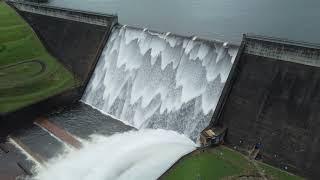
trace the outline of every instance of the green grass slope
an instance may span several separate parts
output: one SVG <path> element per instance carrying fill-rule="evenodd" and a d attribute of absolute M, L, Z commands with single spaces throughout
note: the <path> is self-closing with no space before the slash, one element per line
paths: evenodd
<path fill-rule="evenodd" d="M 4 113 L 14 111 L 20 108 L 34 103 L 72 88 L 78 85 L 78 80 L 67 69 L 48 53 L 36 35 L 26 22 L 12 9 L 6 4 L 0 1 L 0 113 Z"/>
<path fill-rule="evenodd" d="M 208 180 L 247 179 L 262 179 L 285 180 L 301 180 L 302 178 L 288 173 L 279 169 L 270 166 L 256 161 L 250 161 L 244 156 L 238 152 L 232 150 L 222 146 L 216 148 L 205 150 L 204 152 L 200 151 L 196 151 L 185 157 L 179 162 L 170 169 L 161 179 L 168 180 Z"/>

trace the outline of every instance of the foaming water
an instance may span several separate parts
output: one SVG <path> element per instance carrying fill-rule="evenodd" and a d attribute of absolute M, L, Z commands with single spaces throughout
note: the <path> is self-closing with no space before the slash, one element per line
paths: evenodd
<path fill-rule="evenodd" d="M 173 130 L 184 134 L 194 140 L 198 138 L 200 131 L 204 129 L 210 122 L 225 83 L 227 79 L 238 50 L 237 46 L 230 46 L 223 42 L 215 41 L 206 41 L 195 38 L 190 38 L 169 34 L 171 33 L 160 33 L 134 28 L 117 26 L 113 31 L 107 45 L 104 50 L 89 84 L 83 97 L 82 101 L 106 114 L 109 114 L 138 129 L 147 128 L 157 128 Z"/>
<path fill-rule="evenodd" d="M 49 161 L 46 165 L 36 170 L 37 174 L 33 179 L 36 180 L 87 180 L 128 180 L 128 179 L 147 180 L 157 179 L 162 174 L 182 156 L 190 152 L 195 149 L 197 145 L 187 137 L 172 131 L 156 129 L 145 129 L 143 130 L 126 132 L 121 134 L 116 134 L 108 137 L 102 136 L 92 136 L 92 140 L 84 142 L 84 146 L 79 150 L 70 150 L 66 153 Z"/>
<path fill-rule="evenodd" d="M 222 42 L 214 41 L 206 41 L 195 38 L 189 38 L 173 35 L 169 33 L 158 33 L 145 30 L 119 26 L 114 29 L 82 99 L 83 102 L 104 113 L 140 130 L 132 131 L 107 137 L 94 135 L 90 141 L 84 141 L 84 146 L 79 150 L 71 150 L 51 160 L 44 166 L 36 170 L 37 174 L 33 179 L 38 180 L 123 180 L 131 179 L 138 180 L 145 180 L 156 179 L 162 174 L 176 161 L 182 156 L 194 150 L 197 146 L 194 142 L 199 136 L 199 134 L 210 122 L 238 50 L 238 47 Z"/>

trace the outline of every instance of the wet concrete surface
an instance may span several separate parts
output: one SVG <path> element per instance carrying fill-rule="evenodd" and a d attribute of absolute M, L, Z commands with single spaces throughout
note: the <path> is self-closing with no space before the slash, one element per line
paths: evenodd
<path fill-rule="evenodd" d="M 4 142 L 0 144 L 0 179 L 3 180 L 10 180 L 21 179 L 24 177 L 26 177 L 32 173 L 32 167 L 36 164 L 29 160 L 27 160 L 27 157 L 18 149 L 15 146 L 8 142 Z"/>
<path fill-rule="evenodd" d="M 49 132 L 52 136 L 54 136 L 65 143 L 66 143 L 69 145 L 74 147 L 75 148 L 80 149 L 82 146 L 81 142 L 63 128 L 58 126 L 47 119 L 48 118 L 43 117 L 39 117 L 35 122 L 35 124 Z"/>
<path fill-rule="evenodd" d="M 14 140 L 19 141 L 19 145 L 21 142 L 24 146 L 28 148 L 28 151 L 31 151 L 34 156 L 39 157 L 40 161 L 44 161 L 48 159 L 52 158 L 63 152 L 63 151 L 65 147 L 64 143 L 61 142 L 52 136 L 47 132 L 38 126 L 37 125 L 33 125 L 33 126 L 27 129 L 23 129 L 16 132 L 10 135 Z"/>
<path fill-rule="evenodd" d="M 126 125 L 120 121 L 112 118 L 103 114 L 97 110 L 83 103 L 79 103 L 61 112 L 55 113 L 49 116 L 50 121 L 64 128 L 69 132 L 74 135 L 83 139 L 89 139 L 90 135 L 95 134 L 110 136 L 116 133 L 119 133 L 135 129 L 133 127 Z"/>
<path fill-rule="evenodd" d="M 63 142 L 55 136 L 51 135 L 57 132 L 57 136 L 65 134 L 70 134 L 70 136 L 76 136 L 83 139 L 89 139 L 91 134 L 97 134 L 109 136 L 113 134 L 133 130 L 134 128 L 126 125 L 123 123 L 109 116 L 107 116 L 85 104 L 81 103 L 78 103 L 68 108 L 48 115 L 46 120 L 48 121 L 50 126 L 39 127 L 40 124 L 33 124 L 17 130 L 10 134 L 7 138 L 1 139 L 0 144 L 0 180 L 14 179 L 26 176 L 32 174 L 32 169 L 36 164 L 32 160 L 27 160 L 27 156 L 18 148 L 12 144 L 8 142 L 9 138 L 17 144 L 28 154 L 35 160 L 41 163 L 43 163 L 56 156 L 64 152 L 67 142 Z M 51 128 L 52 123 L 55 128 Z M 51 130 L 55 132 L 50 132 Z"/>
<path fill-rule="evenodd" d="M 73 137 L 74 136 L 84 139 L 89 139 L 91 134 L 97 134 L 109 136 L 113 134 L 133 130 L 134 128 L 126 125 L 123 123 L 111 117 L 107 116 L 85 104 L 81 103 L 78 103 L 68 108 L 51 114 L 46 119 L 47 123 L 43 126 L 43 124 L 38 122 L 22 129 L 19 129 L 10 134 L 7 139 L 3 139 L 0 142 L 0 180 L 14 179 L 26 176 L 32 174 L 32 169 L 37 164 L 31 160 L 27 160 L 27 156 L 18 148 L 7 141 L 12 140 L 22 148 L 28 154 L 35 160 L 41 163 L 43 163 L 56 156 L 64 152 L 67 142 L 63 142 L 59 139 L 65 140 L 58 136 L 68 134 Z"/>

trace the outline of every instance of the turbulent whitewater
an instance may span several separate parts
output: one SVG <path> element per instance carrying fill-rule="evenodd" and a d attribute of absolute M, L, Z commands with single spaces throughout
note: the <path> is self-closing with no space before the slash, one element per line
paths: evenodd
<path fill-rule="evenodd" d="M 36 175 L 33 179 L 42 180 L 93 180 L 99 180 L 156 179 L 162 174 L 176 161 L 182 156 L 197 148 L 195 142 L 201 131 L 209 124 L 226 81 L 238 50 L 236 46 L 231 46 L 226 43 L 200 40 L 196 38 L 189 38 L 173 35 L 167 33 L 163 34 L 140 29 L 119 26 L 114 28 L 110 38 L 99 61 L 83 96 L 82 101 L 103 112 L 132 126 L 136 127 L 139 131 L 132 131 L 107 137 L 103 136 L 93 136 L 91 141 L 84 141 L 84 146 L 79 150 L 70 150 L 59 157 L 52 159 L 43 167 L 36 169 Z"/>
<path fill-rule="evenodd" d="M 226 43 L 200 40 L 196 38 L 189 38 L 172 35 L 168 33 L 163 34 L 140 29 L 119 26 L 114 29 L 110 38 L 97 65 L 94 73 L 83 97 L 82 101 L 107 114 L 112 115 L 128 124 L 140 129 L 145 128 L 160 128 L 173 130 L 184 134 L 195 140 L 198 136 L 200 131 L 209 124 L 236 55 L 238 48 L 235 46 L 230 46 Z"/>
<path fill-rule="evenodd" d="M 131 179 L 138 180 L 149 180 L 156 179 L 170 167 L 176 161 L 182 156 L 196 148 L 194 142 L 187 137 L 173 131 L 148 129 L 150 130 L 146 130 L 132 131 L 107 137 L 101 136 L 93 136 L 92 141 L 84 142 L 84 146 L 82 149 L 69 152 L 49 161 L 46 166 L 37 169 L 34 180 L 127 180 Z"/>

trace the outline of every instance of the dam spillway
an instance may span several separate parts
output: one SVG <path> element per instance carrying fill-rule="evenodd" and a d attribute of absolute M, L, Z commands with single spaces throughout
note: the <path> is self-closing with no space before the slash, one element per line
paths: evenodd
<path fill-rule="evenodd" d="M 318 81 L 305 81 L 315 78 L 318 73 L 319 48 L 304 44 L 293 44 L 288 41 L 262 38 L 244 37 L 241 48 L 238 53 L 239 46 L 217 41 L 209 41 L 193 37 L 185 37 L 167 33 L 161 33 L 148 30 L 118 25 L 114 22 L 102 25 L 97 25 L 94 17 L 98 16 L 105 20 L 109 17 L 90 13 L 90 19 L 85 20 L 56 13 L 49 11 L 42 11 L 44 7 L 26 9 L 24 4 L 20 6 L 20 12 L 33 27 L 38 35 L 43 35 L 41 40 L 54 47 L 62 55 L 61 62 L 72 67 L 73 73 L 83 75 L 83 86 L 87 85 L 87 79 L 91 79 L 81 100 L 92 107 L 80 103 L 80 108 L 71 108 L 48 117 L 48 121 L 53 122 L 86 146 L 78 151 L 71 151 L 67 154 L 61 153 L 68 144 L 37 123 L 32 125 L 29 129 L 21 128 L 21 133 L 11 133 L 11 139 L 16 140 L 27 153 L 40 155 L 48 166 L 46 170 L 40 169 L 36 173 L 40 179 L 48 179 L 56 176 L 55 168 L 60 169 L 61 176 L 73 175 L 70 170 L 80 170 L 79 174 L 83 172 L 91 179 L 94 175 L 90 170 L 94 166 L 101 179 L 105 179 L 106 172 L 113 179 L 121 179 L 133 171 L 120 171 L 124 168 L 139 167 L 149 167 L 149 160 L 157 157 L 163 152 L 167 152 L 166 156 L 161 156 L 165 161 L 158 161 L 161 171 L 153 172 L 154 179 L 183 155 L 197 147 L 190 139 L 196 141 L 199 134 L 208 124 L 214 120 L 228 127 L 229 132 L 227 136 L 228 144 L 246 150 L 258 141 L 264 144 L 262 155 L 274 165 L 287 168 L 289 172 L 302 171 L 307 175 L 317 173 L 318 152 L 314 151 L 319 143 L 313 140 L 320 136 L 316 133 L 318 100 L 317 95 Z M 125 159 L 116 166 L 106 166 L 109 162 L 117 163 L 110 154 L 118 153 L 118 159 L 133 156 L 130 160 Z M 139 131 L 126 133 L 122 136 L 113 135 L 135 129 L 126 125 L 134 126 Z M 104 45 L 112 27 L 114 27 L 106 46 Z M 85 58 L 80 54 L 89 55 L 88 50 L 92 50 L 92 56 Z M 130 144 L 130 151 L 119 151 L 126 147 Z M 143 171 L 137 171 L 136 177 L 143 175 Z M 67 168 L 69 164 L 84 165 Z M 103 153 L 95 154 L 99 148 L 103 149 Z M 83 17 L 87 12 L 76 12 Z M 41 22 L 46 22 L 52 26 L 48 27 Z M 100 54 L 99 63 L 94 67 Z M 53 42 L 59 42 L 60 46 L 56 46 Z M 295 152 L 288 153 L 291 147 Z M 62 11 L 56 8 L 53 12 Z M 101 164 L 94 163 L 101 160 Z M 93 33 L 97 39 L 92 38 Z M 56 101 L 65 106 L 61 101 Z M 94 159 L 89 163 L 88 159 Z M 91 72 L 95 71 L 92 77 Z"/>
<path fill-rule="evenodd" d="M 114 28 L 82 98 L 83 102 L 102 112 L 138 129 L 139 131 L 113 135 L 109 137 L 92 135 L 89 140 L 82 140 L 85 146 L 78 151 L 69 151 L 61 156 L 56 156 L 50 160 L 47 168 L 37 167 L 35 179 L 48 179 L 57 178 L 56 171 L 61 172 L 59 179 L 156 179 L 162 174 L 182 156 L 194 150 L 197 146 L 191 139 L 196 141 L 200 133 L 210 122 L 237 53 L 239 47 L 222 42 L 201 40 L 193 37 L 185 37 L 118 25 Z M 88 129 L 93 126 L 89 124 L 96 120 L 92 120 L 88 125 Z M 72 127 L 65 127 L 72 132 Z M 71 164 L 79 164 L 76 166 L 68 166 Z M 149 171 L 145 172 L 146 167 Z"/>
<path fill-rule="evenodd" d="M 169 33 L 159 33 L 146 30 L 122 26 L 115 27 L 107 44 L 97 65 L 93 75 L 81 100 L 106 114 L 110 114 L 126 123 L 139 129 L 144 128 L 159 128 L 177 131 L 190 137 L 191 139 L 196 140 L 199 134 L 210 122 L 225 83 L 237 53 L 238 47 L 222 42 L 214 41 L 207 41 L 173 35 Z"/>

